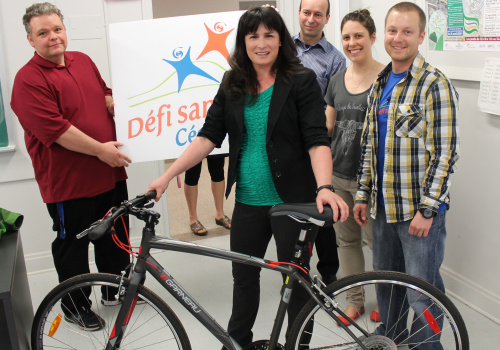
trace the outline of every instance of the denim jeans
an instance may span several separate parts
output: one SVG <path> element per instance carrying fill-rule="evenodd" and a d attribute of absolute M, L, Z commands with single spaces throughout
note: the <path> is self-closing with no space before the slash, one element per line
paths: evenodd
<path fill-rule="evenodd" d="M 418 237 L 407 233 L 412 220 L 395 223 L 386 223 L 385 210 L 380 204 L 377 209 L 377 216 L 373 225 L 373 264 L 374 270 L 386 270 L 402 272 L 416 276 L 432 284 L 444 292 L 445 288 L 440 272 L 440 268 L 444 258 L 446 231 L 445 225 L 446 211 L 438 212 L 432 223 L 429 233 L 427 237 Z M 377 287 L 377 297 L 382 323 L 374 333 L 388 336 L 397 343 L 403 342 L 411 344 L 410 349 L 439 350 L 443 349 L 439 341 L 439 335 L 433 332 L 424 315 L 424 309 L 426 314 L 439 315 L 439 311 L 432 307 L 429 300 L 418 292 L 411 292 L 405 295 L 405 290 L 385 287 Z M 408 303 L 415 311 L 409 337 L 405 322 L 401 322 L 401 315 L 406 314 L 405 310 L 401 311 L 401 306 L 408 310 Z M 442 317 L 435 317 L 440 328 L 442 327 Z"/>

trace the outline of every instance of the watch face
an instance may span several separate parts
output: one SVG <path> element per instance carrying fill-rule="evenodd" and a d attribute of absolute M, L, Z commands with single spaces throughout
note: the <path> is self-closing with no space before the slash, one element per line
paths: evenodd
<path fill-rule="evenodd" d="M 433 217 L 434 215 L 433 216 L 433 211 L 427 208 L 423 209 L 423 210 L 421 209 L 420 211 L 424 218 L 428 219 Z"/>

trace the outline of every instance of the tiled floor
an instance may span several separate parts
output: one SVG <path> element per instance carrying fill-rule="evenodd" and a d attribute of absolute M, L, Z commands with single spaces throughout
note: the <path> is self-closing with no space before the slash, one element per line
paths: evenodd
<path fill-rule="evenodd" d="M 154 256 L 190 293 L 224 328 L 227 324 L 231 307 L 232 289 L 231 268 L 229 262 L 210 258 L 172 252 L 163 252 Z M 494 323 L 479 314 L 458 301 L 454 300 L 462 315 L 468 328 L 471 350 L 483 350 L 498 349 L 500 342 L 500 325 Z M 269 338 L 270 331 L 274 318 L 279 298 L 279 292 L 281 284 L 280 274 L 264 271 L 261 277 L 262 290 L 261 295 L 261 307 L 254 330 L 254 340 Z M 217 350 L 221 347 L 219 342 L 209 333 L 189 314 L 159 286 L 157 282 L 150 278 L 145 284 L 163 297 L 177 314 L 184 326 L 188 334 L 194 350 Z M 57 282 L 55 272 L 49 272 L 29 276 L 30 287 L 35 310 L 42 299 Z M 195 243 L 229 249 L 229 237 L 225 235 L 199 240 Z M 275 258 L 274 249 L 272 244 L 268 250 L 268 258 Z"/>

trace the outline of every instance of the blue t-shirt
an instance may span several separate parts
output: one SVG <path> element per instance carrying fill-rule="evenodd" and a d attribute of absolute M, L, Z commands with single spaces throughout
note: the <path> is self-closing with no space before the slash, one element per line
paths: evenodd
<path fill-rule="evenodd" d="M 378 188 L 377 202 L 379 205 L 384 206 L 384 200 L 382 190 L 382 186 L 384 173 L 385 157 L 386 152 L 385 149 L 385 144 L 387 132 L 388 111 L 393 90 L 396 84 L 402 80 L 406 75 L 407 71 L 397 74 L 396 75 L 392 70 L 383 91 L 380 101 L 378 113 L 378 127 L 379 131 L 378 138 L 377 163 L 377 190 Z M 446 203 L 442 202 L 437 210 L 439 212 L 447 208 Z"/>

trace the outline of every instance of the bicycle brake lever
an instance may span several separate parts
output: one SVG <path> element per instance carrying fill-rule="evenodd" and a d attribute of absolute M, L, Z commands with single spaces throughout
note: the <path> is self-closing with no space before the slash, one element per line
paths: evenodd
<path fill-rule="evenodd" d="M 154 202 L 150 202 L 152 203 L 149 203 L 143 206 L 143 208 L 145 208 L 149 209 L 153 207 L 154 206 Z"/>

